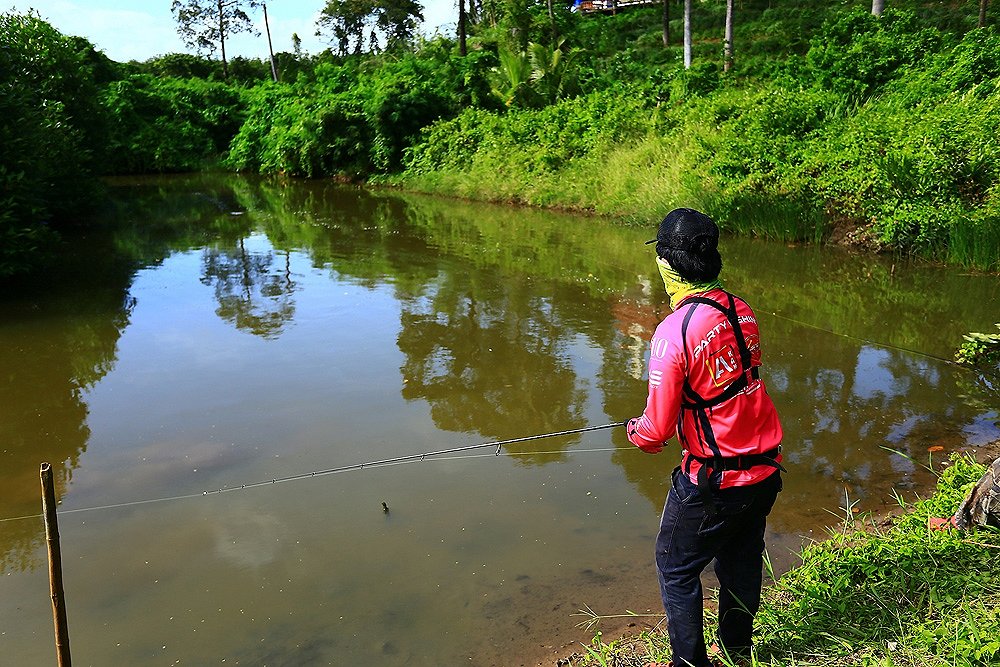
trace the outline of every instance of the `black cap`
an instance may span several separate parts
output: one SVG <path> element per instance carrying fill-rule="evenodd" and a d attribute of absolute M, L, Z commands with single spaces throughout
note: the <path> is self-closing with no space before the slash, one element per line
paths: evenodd
<path fill-rule="evenodd" d="M 646 242 L 646 244 L 656 243 L 657 254 L 662 255 L 664 250 L 698 251 L 706 246 L 713 248 L 717 248 L 719 237 L 719 228 L 711 218 L 703 213 L 689 208 L 679 208 L 671 211 L 661 222 L 658 228 L 657 237 Z"/>

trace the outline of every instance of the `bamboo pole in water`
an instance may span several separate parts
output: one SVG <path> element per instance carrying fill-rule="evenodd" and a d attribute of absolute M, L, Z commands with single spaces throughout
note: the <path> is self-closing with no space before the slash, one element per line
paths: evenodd
<path fill-rule="evenodd" d="M 58 667 L 70 667 L 71 663 L 67 616 L 65 604 L 62 575 L 61 557 L 52 469 L 49 463 L 42 463 L 40 470 L 43 512 L 45 527 L 49 567 L 50 593 L 52 603 Z"/>

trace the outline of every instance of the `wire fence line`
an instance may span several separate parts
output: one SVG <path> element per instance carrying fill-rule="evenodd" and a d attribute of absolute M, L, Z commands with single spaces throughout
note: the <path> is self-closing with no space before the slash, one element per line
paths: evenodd
<path fill-rule="evenodd" d="M 623 426 L 624 422 L 614 422 L 608 424 L 598 425 L 470 445 L 358 463 L 235 485 L 193 493 L 70 509 L 59 509 L 56 514 L 63 515 L 106 510 L 212 496 L 227 493 L 349 472 L 422 462 L 428 459 L 439 461 L 491 457 L 503 455 L 514 457 L 556 454 L 568 454 L 636 450 L 634 447 L 589 448 L 585 449 L 520 452 L 503 451 L 503 447 L 512 444 L 606 429 Z M 32 519 L 43 517 L 40 513 L 21 516 L 0 518 L 0 523 Z M 481 454 L 462 454 L 484 448 L 495 448 L 496 452 Z"/>

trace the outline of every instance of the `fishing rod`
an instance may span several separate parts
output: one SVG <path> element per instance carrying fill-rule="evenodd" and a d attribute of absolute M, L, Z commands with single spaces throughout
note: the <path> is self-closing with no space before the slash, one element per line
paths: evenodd
<path fill-rule="evenodd" d="M 495 455 L 499 456 L 504 446 L 516 443 L 573 434 L 624 426 L 625 422 L 614 422 L 608 424 L 592 426 L 489 442 L 422 453 L 395 457 L 293 475 L 209 491 L 204 491 L 202 495 L 211 495 L 315 477 L 368 468 L 382 467 L 397 464 L 424 460 L 426 458 L 487 448 L 496 447 Z"/>
<path fill-rule="evenodd" d="M 499 456 L 504 446 L 517 443 L 600 430 L 624 426 L 625 422 L 615 422 L 578 428 L 456 447 L 359 463 L 264 480 L 195 493 L 80 508 L 57 510 L 60 515 L 118 508 L 202 497 L 293 481 L 346 472 L 422 461 L 430 458 L 488 448 L 496 448 L 494 456 Z M 0 523 L 27 519 L 38 518 L 41 514 L 14 517 L 0 518 Z M 585 450 L 589 451 L 605 451 L 603 450 Z"/>
<path fill-rule="evenodd" d="M 767 314 L 803 327 L 809 328 L 854 341 L 924 357 L 948 364 L 959 368 L 968 369 L 968 367 L 951 360 L 925 352 L 878 341 L 863 338 L 849 334 L 832 330 L 816 325 L 791 318 L 772 311 L 763 311 Z"/>

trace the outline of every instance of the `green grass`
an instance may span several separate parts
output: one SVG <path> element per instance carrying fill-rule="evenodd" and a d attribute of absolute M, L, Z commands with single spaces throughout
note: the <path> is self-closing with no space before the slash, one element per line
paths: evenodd
<path fill-rule="evenodd" d="M 789 665 L 840 667 L 859 665 L 908 667 L 997 665 L 1000 661 L 1000 531 L 988 528 L 973 532 L 929 531 L 927 517 L 949 517 L 986 468 L 968 457 L 955 456 L 945 470 L 932 497 L 904 507 L 904 513 L 886 525 L 846 516 L 841 527 L 825 541 L 810 545 L 802 551 L 802 563 L 765 589 L 762 606 L 757 618 L 753 665 L 773 667 Z M 608 643 L 596 636 L 582 665 L 635 665 L 647 660 L 669 660 L 669 644 L 664 634 L 650 632 Z M 710 633 L 715 620 L 706 618 Z"/>

